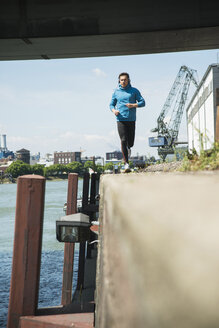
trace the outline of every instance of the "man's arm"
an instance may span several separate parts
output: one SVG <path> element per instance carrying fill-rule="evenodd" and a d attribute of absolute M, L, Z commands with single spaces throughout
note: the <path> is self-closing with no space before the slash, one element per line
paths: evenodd
<path fill-rule="evenodd" d="M 117 99 L 115 95 L 115 91 L 112 96 L 112 98 L 110 104 L 110 109 L 116 116 L 120 113 L 119 112 L 115 107 L 117 103 Z"/>
<path fill-rule="evenodd" d="M 144 107 L 145 105 L 145 101 L 138 89 L 136 89 L 136 97 L 138 104 L 137 102 L 137 107 Z"/>
<path fill-rule="evenodd" d="M 138 89 L 136 89 L 136 98 L 137 102 L 132 104 L 133 103 L 127 103 L 126 105 L 129 109 L 131 108 L 144 107 L 145 105 L 145 101 Z"/>
<path fill-rule="evenodd" d="M 132 108 L 137 108 L 138 107 L 138 103 L 133 103 L 135 104 L 129 103 L 126 104 L 126 105 L 129 109 Z"/>

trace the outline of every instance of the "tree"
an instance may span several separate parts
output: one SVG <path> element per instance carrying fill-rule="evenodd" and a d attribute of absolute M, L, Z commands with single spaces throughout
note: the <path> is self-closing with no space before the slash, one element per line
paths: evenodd
<path fill-rule="evenodd" d="M 33 174 L 44 176 L 44 165 L 36 164 L 35 164 L 31 166 L 31 170 Z"/>
<path fill-rule="evenodd" d="M 90 168 L 95 171 L 96 167 L 96 165 L 94 165 L 93 161 L 86 161 L 84 164 L 84 168 L 87 173 L 89 171 L 89 167 Z"/>
<path fill-rule="evenodd" d="M 71 173 L 79 173 L 77 174 L 82 175 L 84 171 L 84 169 L 83 165 L 79 162 L 74 161 L 66 165 L 66 172 Z"/>
<path fill-rule="evenodd" d="M 95 172 L 97 172 L 97 174 L 102 174 L 104 170 L 102 165 L 98 164 L 96 166 Z"/>
<path fill-rule="evenodd" d="M 110 163 L 106 163 L 104 167 L 104 171 L 107 170 L 113 170 L 114 165 L 111 161 Z"/>
<path fill-rule="evenodd" d="M 28 164 L 18 160 L 19 161 L 14 161 L 6 170 L 6 174 L 10 174 L 13 178 L 18 178 L 16 177 L 24 175 L 28 174 L 31 174 L 31 166 Z"/>
<path fill-rule="evenodd" d="M 65 165 L 59 164 L 56 164 L 52 165 L 46 168 L 46 176 L 57 176 L 63 173 L 64 171 L 65 173 Z"/>
<path fill-rule="evenodd" d="M 94 162 L 92 161 L 86 161 L 84 165 L 84 169 L 87 173 L 89 170 L 89 168 L 93 170 L 94 172 L 98 174 L 102 174 L 103 172 L 103 166 L 99 164 L 94 164 Z"/>

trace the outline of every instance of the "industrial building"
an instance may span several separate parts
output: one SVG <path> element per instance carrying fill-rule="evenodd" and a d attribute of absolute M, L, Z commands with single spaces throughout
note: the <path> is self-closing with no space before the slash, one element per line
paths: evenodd
<path fill-rule="evenodd" d="M 59 151 L 61 152 L 54 152 L 54 164 L 68 164 L 74 161 L 79 162 L 81 162 L 81 152 L 65 152 Z"/>
<path fill-rule="evenodd" d="M 211 64 L 208 68 L 202 79 L 187 108 L 187 117 L 188 139 L 188 146 L 189 150 L 195 149 L 199 154 L 202 148 L 205 150 L 210 149 L 213 145 L 215 141 L 219 141 L 219 64 Z"/>
<path fill-rule="evenodd" d="M 7 149 L 6 140 L 6 136 L 7 135 L 3 134 L 1 135 L 0 136 L 0 147 L 1 151 L 6 151 Z"/>
<path fill-rule="evenodd" d="M 30 164 L 30 151 L 26 149 L 23 148 L 17 151 L 16 152 L 16 159 L 22 161 L 27 164 Z"/>
<path fill-rule="evenodd" d="M 8 158 L 12 159 L 14 158 L 14 154 L 13 152 L 8 150 L 7 147 L 6 138 L 6 134 L 2 134 L 1 136 L 0 134 L 0 159 L 4 159 Z"/>
<path fill-rule="evenodd" d="M 116 160 L 120 160 L 124 157 L 123 156 L 121 151 L 115 151 L 113 152 L 107 152 L 106 155 L 106 161 Z"/>

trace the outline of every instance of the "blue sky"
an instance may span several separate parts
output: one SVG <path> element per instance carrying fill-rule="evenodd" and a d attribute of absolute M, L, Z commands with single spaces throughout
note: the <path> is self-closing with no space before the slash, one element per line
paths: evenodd
<path fill-rule="evenodd" d="M 106 152 L 121 148 L 116 128 L 116 119 L 109 109 L 109 104 L 113 91 L 117 86 L 117 77 L 120 72 L 127 71 L 130 75 L 132 85 L 140 90 L 146 101 L 146 108 L 138 108 L 137 117 L 136 139 L 132 154 L 156 155 L 158 151 L 148 146 L 148 137 L 152 135 L 149 130 L 156 126 L 156 120 L 160 112 L 181 65 L 185 65 L 197 70 L 200 81 L 209 64 L 216 63 L 219 50 L 185 52 L 161 54 L 111 57 L 55 60 L 16 61 L 0 62 L 0 134 L 7 134 L 7 148 L 14 151 L 23 148 L 27 148 L 33 153 L 40 151 L 42 155 L 56 151 L 76 151 L 83 150 L 83 156 L 90 156 L 97 155 L 104 156 Z M 180 140 L 186 140 L 186 122 L 184 113 L 179 136 Z M 191 88 L 190 97 L 195 89 Z"/>

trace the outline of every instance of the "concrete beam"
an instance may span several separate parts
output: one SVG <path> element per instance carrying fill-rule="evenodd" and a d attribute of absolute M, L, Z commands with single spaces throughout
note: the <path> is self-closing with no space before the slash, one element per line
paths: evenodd
<path fill-rule="evenodd" d="M 64 37 L 42 38 L 18 39 L 0 39 L 0 60 L 50 59 L 69 58 L 95 57 L 102 56 L 114 56 L 125 55 L 146 54 L 168 52 L 187 51 L 219 48 L 219 27 L 213 27 L 209 28 L 203 28 L 163 31 L 131 33 L 120 34 L 102 35 Z"/>
<path fill-rule="evenodd" d="M 115 0 L 107 1 L 92 0 L 94 1 L 56 0 L 12 0 L 0 2 L 0 60 L 10 60 L 62 58 L 87 57 L 142 54 L 219 48 L 219 20 L 218 16 L 219 4 L 218 0 L 206 1 L 199 0 L 195 1 L 186 0 L 182 2 L 169 0 L 165 1 L 159 0 L 149 1 L 135 0 L 134 5 L 132 0 L 119 1 Z"/>
<path fill-rule="evenodd" d="M 218 310 L 219 294 L 219 240 L 218 236 L 219 224 L 218 206 L 219 174 L 196 175 L 170 174 L 148 175 L 144 174 L 134 175 L 126 175 L 104 176 L 101 183 L 100 226 L 100 237 L 99 254 L 97 270 L 97 297 L 96 322 L 95 327 L 100 328 L 114 327 L 125 328 L 134 327 L 161 328 L 202 328 L 219 326 L 219 314 Z"/>

